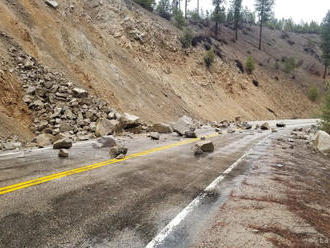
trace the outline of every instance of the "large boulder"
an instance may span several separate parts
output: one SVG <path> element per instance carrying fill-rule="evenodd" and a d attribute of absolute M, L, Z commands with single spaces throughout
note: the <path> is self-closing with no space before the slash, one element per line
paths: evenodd
<path fill-rule="evenodd" d="M 160 133 L 172 133 L 172 131 L 173 131 L 171 126 L 167 124 L 163 123 L 157 123 L 152 126 L 152 131 Z"/>
<path fill-rule="evenodd" d="M 110 120 L 102 118 L 102 119 L 99 120 L 96 125 L 95 135 L 98 137 L 110 135 L 114 133 L 115 132 L 120 130 L 121 126 L 120 122 L 116 120 Z"/>
<path fill-rule="evenodd" d="M 62 139 L 61 139 L 55 142 L 54 141 L 53 148 L 54 149 L 70 149 L 72 146 L 72 141 L 70 139 L 66 138 Z"/>
<path fill-rule="evenodd" d="M 314 147 L 323 154 L 326 155 L 330 155 L 330 135 L 327 133 L 323 131 L 319 131 L 316 133 L 316 137 L 313 140 Z"/>
<path fill-rule="evenodd" d="M 150 135 L 151 139 L 155 140 L 159 140 L 160 138 L 160 137 L 159 133 L 155 132 L 151 132 Z"/>
<path fill-rule="evenodd" d="M 53 135 L 45 133 L 44 133 L 42 134 L 41 134 L 34 138 L 34 142 L 36 142 L 39 148 L 42 148 L 48 146 L 52 144 L 54 140 L 55 139 Z"/>
<path fill-rule="evenodd" d="M 192 127 L 193 127 L 193 123 L 191 118 L 186 116 L 182 116 L 174 125 L 173 123 L 173 130 L 179 134 L 181 136 L 183 136 L 187 131 L 191 131 Z"/>
<path fill-rule="evenodd" d="M 119 119 L 121 124 L 124 129 L 134 128 L 140 125 L 140 119 L 139 117 L 128 113 L 124 113 L 124 115 L 120 116 L 120 118 Z"/>

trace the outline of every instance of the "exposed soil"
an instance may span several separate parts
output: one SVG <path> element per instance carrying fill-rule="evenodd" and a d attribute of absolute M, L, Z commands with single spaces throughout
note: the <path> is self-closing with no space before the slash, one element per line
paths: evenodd
<path fill-rule="evenodd" d="M 165 20 L 142 9 L 129 1 L 109 0 L 100 2 L 95 0 L 88 1 L 82 0 L 76 1 L 72 8 L 69 2 L 59 1 L 60 7 L 56 10 L 49 8 L 43 1 L 29 0 L 19 0 L 14 4 L 10 1 L 1 1 L 0 6 L 0 30 L 13 39 L 30 55 L 37 59 L 39 63 L 65 74 L 66 78 L 88 89 L 91 93 L 105 100 L 116 109 L 135 114 L 148 121 L 172 121 L 184 114 L 197 118 L 212 120 L 232 119 L 237 116 L 247 119 L 268 119 L 290 117 L 305 117 L 313 115 L 318 112 L 318 106 L 308 100 L 305 95 L 311 84 L 316 84 L 319 88 L 323 89 L 321 76 L 317 76 L 322 69 L 318 56 L 319 52 L 316 48 L 313 54 L 305 50 L 308 40 L 318 43 L 318 37 L 311 35 L 301 35 L 289 34 L 290 40 L 295 40 L 291 46 L 286 39 L 282 39 L 280 32 L 265 29 L 264 51 L 260 52 L 256 47 L 257 31 L 256 27 L 247 27 L 240 31 L 240 42 L 231 42 L 232 30 L 228 27 L 223 27 L 220 41 L 208 38 L 216 49 L 218 56 L 215 63 L 210 70 L 206 69 L 203 60 L 206 44 L 200 43 L 193 49 L 183 50 L 179 41 L 182 32 Z M 289 74 L 274 69 L 275 60 L 280 60 L 284 56 L 293 56 L 304 63 L 293 73 Z M 6 76 L 11 83 L 16 77 L 10 69 L 17 65 L 8 62 L 8 40 L 0 40 L 0 54 L 3 59 L 0 70 L 7 69 Z M 248 76 L 237 65 L 242 65 L 249 54 L 255 57 L 258 65 L 254 75 Z M 209 36 L 208 29 L 195 28 L 195 32 Z M 16 111 L 25 117 L 25 110 L 19 107 Z M 14 118 L 16 113 L 6 111 L 6 116 Z M 19 99 L 21 90 L 17 87 L 15 93 Z M 0 102 L 2 108 L 7 110 L 7 105 Z M 254 86 L 253 80 L 259 81 L 258 87 Z"/>

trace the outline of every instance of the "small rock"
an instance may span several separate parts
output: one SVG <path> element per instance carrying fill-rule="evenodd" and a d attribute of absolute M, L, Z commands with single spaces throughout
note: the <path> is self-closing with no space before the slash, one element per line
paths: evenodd
<path fill-rule="evenodd" d="M 262 124 L 260 128 L 262 129 L 260 130 L 270 130 L 270 126 L 268 122 L 266 122 Z"/>
<path fill-rule="evenodd" d="M 184 136 L 187 138 L 197 138 L 197 136 L 195 132 L 196 131 L 188 130 L 190 131 L 185 131 Z"/>
<path fill-rule="evenodd" d="M 74 88 L 72 91 L 72 92 L 75 97 L 82 98 L 88 97 L 88 92 L 85 90 L 81 88 Z"/>
<path fill-rule="evenodd" d="M 151 139 L 155 140 L 159 140 L 160 138 L 160 137 L 159 133 L 155 132 L 154 132 L 150 133 L 150 135 Z"/>
<path fill-rule="evenodd" d="M 110 153 L 109 151 L 111 158 L 116 158 L 120 155 L 123 154 L 125 156 L 127 154 L 128 150 L 126 147 L 120 146 L 115 146 L 110 148 Z"/>
<path fill-rule="evenodd" d="M 273 133 L 278 132 L 275 128 L 272 128 L 271 130 Z"/>
<path fill-rule="evenodd" d="M 282 128 L 286 127 L 286 124 L 282 122 L 278 123 L 276 123 L 276 125 L 277 127 Z"/>
<path fill-rule="evenodd" d="M 54 0 L 45 0 L 45 3 L 49 6 L 55 9 L 58 8 L 59 4 Z"/>
<path fill-rule="evenodd" d="M 204 153 L 200 146 L 194 145 L 193 148 L 194 155 L 197 156 L 202 155 Z"/>
<path fill-rule="evenodd" d="M 136 127 L 140 125 L 140 121 L 139 123 L 140 118 L 139 117 L 128 113 L 124 113 L 124 115 L 119 118 L 121 124 L 124 129 L 127 129 Z"/>
<path fill-rule="evenodd" d="M 58 156 L 62 158 L 65 158 L 69 157 L 69 153 L 68 150 L 64 149 L 60 149 L 58 155 Z"/>

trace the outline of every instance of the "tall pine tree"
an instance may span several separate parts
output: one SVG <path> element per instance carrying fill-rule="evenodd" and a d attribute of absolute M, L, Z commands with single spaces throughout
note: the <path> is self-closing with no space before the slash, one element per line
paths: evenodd
<path fill-rule="evenodd" d="M 232 7 L 234 11 L 234 15 L 235 29 L 235 39 L 238 40 L 238 28 L 241 17 L 242 1 L 243 0 L 232 0 Z"/>
<path fill-rule="evenodd" d="M 324 79 L 326 79 L 327 73 L 328 68 L 330 64 L 330 9 L 323 21 L 322 26 L 321 37 L 321 41 L 322 57 L 325 68 L 324 73 Z"/>
<path fill-rule="evenodd" d="M 224 22 L 226 17 L 225 13 L 225 9 L 220 5 L 222 5 L 224 1 L 222 0 L 213 0 L 214 10 L 213 15 L 212 13 L 212 18 L 215 22 L 216 24 L 215 29 L 215 33 L 217 37 L 218 35 L 219 25 L 223 22 Z"/>
<path fill-rule="evenodd" d="M 255 7 L 256 5 L 256 10 L 258 14 L 259 18 L 260 31 L 259 40 L 259 50 L 261 50 L 262 40 L 262 34 L 263 26 L 269 19 L 272 15 L 272 9 L 274 4 L 274 0 L 256 0 Z"/>

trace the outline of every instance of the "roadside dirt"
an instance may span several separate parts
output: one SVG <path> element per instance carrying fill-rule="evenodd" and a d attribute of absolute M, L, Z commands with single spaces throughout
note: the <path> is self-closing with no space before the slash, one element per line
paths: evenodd
<path fill-rule="evenodd" d="M 313 151 L 310 147 L 306 145 L 306 141 L 298 140 L 288 142 L 287 137 L 282 139 L 273 140 L 272 144 L 262 157 L 255 161 L 250 159 L 251 172 L 243 181 L 239 188 L 233 190 L 228 200 L 219 211 L 212 225 L 192 247 L 204 248 L 235 247 L 294 247 L 298 248 L 307 247 L 330 247 L 330 184 L 329 180 L 330 174 L 330 159 Z"/>

